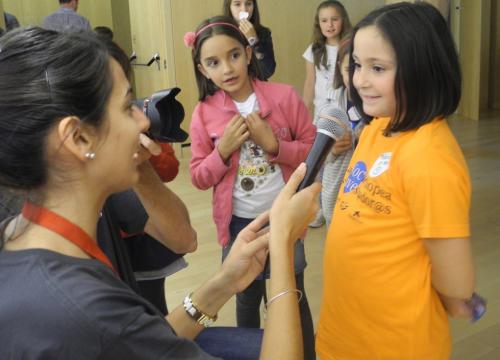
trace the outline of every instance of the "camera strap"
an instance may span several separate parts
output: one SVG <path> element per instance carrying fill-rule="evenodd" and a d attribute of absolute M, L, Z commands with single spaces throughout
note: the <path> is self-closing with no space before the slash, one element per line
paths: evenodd
<path fill-rule="evenodd" d="M 26 201 L 22 210 L 23 216 L 28 220 L 38 225 L 58 234 L 77 246 L 92 258 L 96 259 L 110 268 L 116 273 L 110 260 L 99 247 L 96 241 L 91 238 L 82 228 L 63 217 L 46 208 L 38 206 L 28 201 Z"/>

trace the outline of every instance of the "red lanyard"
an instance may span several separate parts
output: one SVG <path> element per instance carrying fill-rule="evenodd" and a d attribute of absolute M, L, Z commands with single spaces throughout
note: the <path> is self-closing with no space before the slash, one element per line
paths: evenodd
<path fill-rule="evenodd" d="M 33 204 L 27 201 L 24 205 L 22 212 L 23 216 L 30 221 L 56 233 L 60 235 L 77 246 L 91 257 L 103 263 L 113 270 L 116 273 L 110 260 L 98 246 L 97 244 L 82 228 L 50 210 Z"/>

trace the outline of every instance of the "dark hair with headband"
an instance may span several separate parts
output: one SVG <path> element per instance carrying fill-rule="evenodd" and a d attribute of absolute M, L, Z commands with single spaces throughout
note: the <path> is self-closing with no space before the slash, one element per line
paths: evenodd
<path fill-rule="evenodd" d="M 200 64 L 201 49 L 205 41 L 215 35 L 226 35 L 236 40 L 245 47 L 250 46 L 246 38 L 239 29 L 238 25 L 232 17 L 220 16 L 216 16 L 201 22 L 193 36 L 195 36 L 192 43 L 192 56 L 196 80 L 199 92 L 199 100 L 202 101 L 208 96 L 213 95 L 219 88 L 202 74 L 198 68 L 198 64 Z M 264 80 L 263 76 L 254 53 L 252 51 L 252 57 L 248 69 L 248 73 L 251 78 L 256 78 L 260 80 Z"/>
<path fill-rule="evenodd" d="M 63 33 L 34 27 L 14 30 L 3 36 L 0 41 L 0 118 L 0 185 L 8 188 L 24 190 L 34 190 L 44 185 L 48 177 L 48 169 L 46 147 L 47 135 L 60 119 L 69 116 L 76 116 L 84 123 L 97 128 L 101 127 L 112 88 L 112 80 L 108 52 L 103 44 L 91 33 Z"/>

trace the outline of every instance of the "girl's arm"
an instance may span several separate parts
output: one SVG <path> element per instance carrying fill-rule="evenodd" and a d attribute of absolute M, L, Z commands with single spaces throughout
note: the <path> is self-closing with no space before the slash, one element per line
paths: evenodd
<path fill-rule="evenodd" d="M 303 100 L 309 112 L 312 110 L 313 101 L 314 97 L 315 77 L 315 69 L 314 64 L 306 60 L 305 63 L 306 76 L 305 79 L 303 93 Z"/>
<path fill-rule="evenodd" d="M 191 148 L 192 156 L 190 162 L 190 173 L 192 182 L 195 187 L 204 190 L 208 189 L 218 184 L 230 168 L 230 161 L 225 162 L 221 157 L 213 139 L 209 135 L 204 125 L 198 105 L 193 114 L 190 128 Z"/>
<path fill-rule="evenodd" d="M 305 160 L 310 149 L 314 141 L 316 134 L 316 128 L 312 123 L 310 114 L 300 97 L 294 89 L 290 87 L 280 103 L 281 109 L 288 123 L 288 128 L 290 132 L 291 139 L 287 140 L 282 138 L 278 138 L 278 153 L 273 157 L 268 158 L 270 161 L 296 168 L 299 164 Z"/>
<path fill-rule="evenodd" d="M 145 225 L 144 231 L 162 243 L 171 250 L 178 254 L 183 253 L 194 252 L 197 247 L 197 235 L 190 222 L 189 212 L 182 200 L 163 183 L 153 168 L 152 164 L 147 161 L 139 166 L 140 178 L 133 188 L 148 215 L 148 219 Z"/>
<path fill-rule="evenodd" d="M 474 267 L 472 257 L 469 238 L 449 238 L 445 239 L 425 238 L 424 243 L 430 257 L 432 266 L 432 284 L 436 291 L 446 297 L 451 298 L 467 300 L 471 297 L 475 287 Z"/>

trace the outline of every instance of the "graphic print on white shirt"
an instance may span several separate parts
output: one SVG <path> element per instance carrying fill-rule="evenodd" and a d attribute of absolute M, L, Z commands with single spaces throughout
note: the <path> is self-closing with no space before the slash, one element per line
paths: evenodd
<path fill-rule="evenodd" d="M 254 218 L 264 211 L 270 208 L 275 198 L 284 185 L 283 176 L 279 165 L 270 163 L 267 155 L 263 149 L 251 140 L 247 140 L 240 148 L 240 157 L 237 176 L 233 188 L 233 214 L 240 217 L 247 218 Z M 251 112 L 258 111 L 259 107 L 255 93 L 253 92 L 245 102 L 241 103 L 235 102 L 236 107 L 242 116 L 247 117 Z"/>

